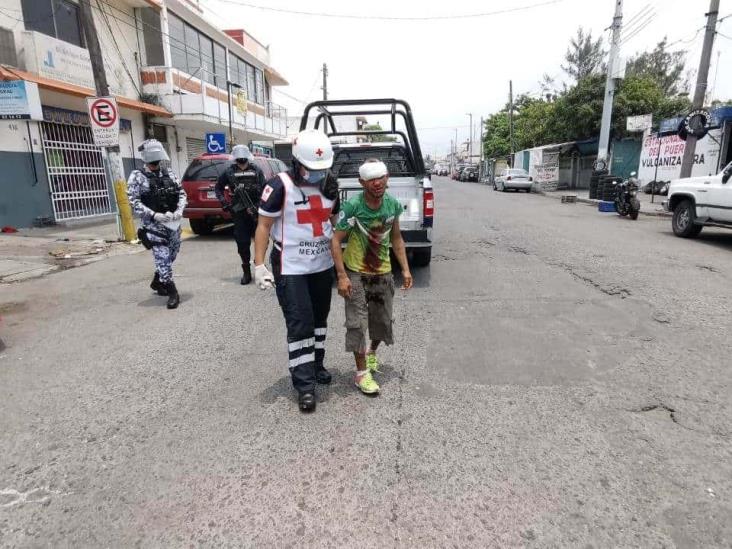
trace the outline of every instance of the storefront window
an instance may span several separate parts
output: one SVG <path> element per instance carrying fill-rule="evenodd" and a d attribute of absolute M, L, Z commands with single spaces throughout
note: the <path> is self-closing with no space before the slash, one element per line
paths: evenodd
<path fill-rule="evenodd" d="M 84 47 L 84 40 L 80 22 L 78 5 L 67 0 L 22 0 L 21 4 L 26 30 L 35 31 L 62 40 L 80 47 Z"/>

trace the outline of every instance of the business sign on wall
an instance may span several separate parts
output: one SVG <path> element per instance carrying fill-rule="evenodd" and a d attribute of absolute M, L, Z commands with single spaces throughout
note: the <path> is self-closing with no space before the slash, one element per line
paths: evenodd
<path fill-rule="evenodd" d="M 669 181 L 680 176 L 682 160 L 686 144 L 677 134 L 663 136 L 659 139 L 655 133 L 644 137 L 638 172 L 638 179 L 643 182 L 658 181 Z M 697 142 L 692 167 L 692 176 L 701 176 L 717 173 L 719 160 L 719 144 L 721 137 L 721 130 L 713 130 Z"/>
<path fill-rule="evenodd" d="M 42 120 L 43 118 L 40 99 L 37 84 L 21 80 L 0 82 L 0 119 L 33 120 Z"/>
<path fill-rule="evenodd" d="M 34 31 L 24 31 L 24 43 L 28 54 L 26 58 L 29 72 L 34 72 L 44 77 L 88 88 L 95 89 L 95 83 L 89 54 L 88 50 Z M 114 81 L 118 78 L 111 78 L 109 83 L 112 93 L 119 95 L 125 95 L 125 89 Z M 105 61 L 108 76 L 117 76 L 118 66 L 107 66 L 109 62 Z"/>

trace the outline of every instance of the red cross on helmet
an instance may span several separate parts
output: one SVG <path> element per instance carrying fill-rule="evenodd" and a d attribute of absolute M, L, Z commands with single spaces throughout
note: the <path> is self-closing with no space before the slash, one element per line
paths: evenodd
<path fill-rule="evenodd" d="M 293 157 L 309 170 L 324 170 L 330 168 L 333 162 L 333 150 L 329 138 L 322 132 L 312 129 L 300 131 L 293 142 L 292 153 Z"/>

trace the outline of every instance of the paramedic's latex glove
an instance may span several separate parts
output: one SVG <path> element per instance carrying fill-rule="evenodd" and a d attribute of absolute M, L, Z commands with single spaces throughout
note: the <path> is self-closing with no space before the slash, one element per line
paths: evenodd
<path fill-rule="evenodd" d="M 351 298 L 352 294 L 352 283 L 347 275 L 339 275 L 337 283 L 338 293 L 341 297 L 346 298 Z"/>
<path fill-rule="evenodd" d="M 261 290 L 265 290 L 270 289 L 274 287 L 274 277 L 264 264 L 260 265 L 255 265 L 255 274 L 254 272 L 255 283 Z"/>
<path fill-rule="evenodd" d="M 166 214 L 157 212 L 153 216 L 153 220 L 158 223 L 163 223 L 168 221 L 167 215 Z"/>
<path fill-rule="evenodd" d="M 170 214 L 171 216 L 171 221 L 178 221 L 182 219 L 182 212 L 177 211 Z"/>

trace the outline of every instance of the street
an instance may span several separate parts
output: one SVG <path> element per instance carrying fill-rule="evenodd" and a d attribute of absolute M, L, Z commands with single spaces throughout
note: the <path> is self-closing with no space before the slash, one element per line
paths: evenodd
<path fill-rule="evenodd" d="M 435 177 L 435 242 L 431 268 L 414 270 L 415 289 L 395 297 L 395 346 L 383 349 L 382 395 L 367 399 L 353 385 L 353 358 L 344 352 L 343 301 L 334 291 L 326 360 L 335 377 L 332 385 L 319 388 L 316 413 L 299 414 L 288 374 L 284 323 L 274 293 L 239 285 L 240 267 L 230 232 L 185 240 L 175 269 L 182 304 L 173 312 L 148 287 L 153 268 L 149 252 L 121 256 L 21 283 L 0 285 L 0 335 L 6 347 L 0 354 L 0 543 L 4 547 L 68 546 L 73 547 L 509 547 L 732 547 L 732 318 L 729 286 L 732 275 L 732 231 L 706 228 L 697 240 L 675 238 L 668 218 L 643 216 L 633 222 L 591 207 Z"/>

